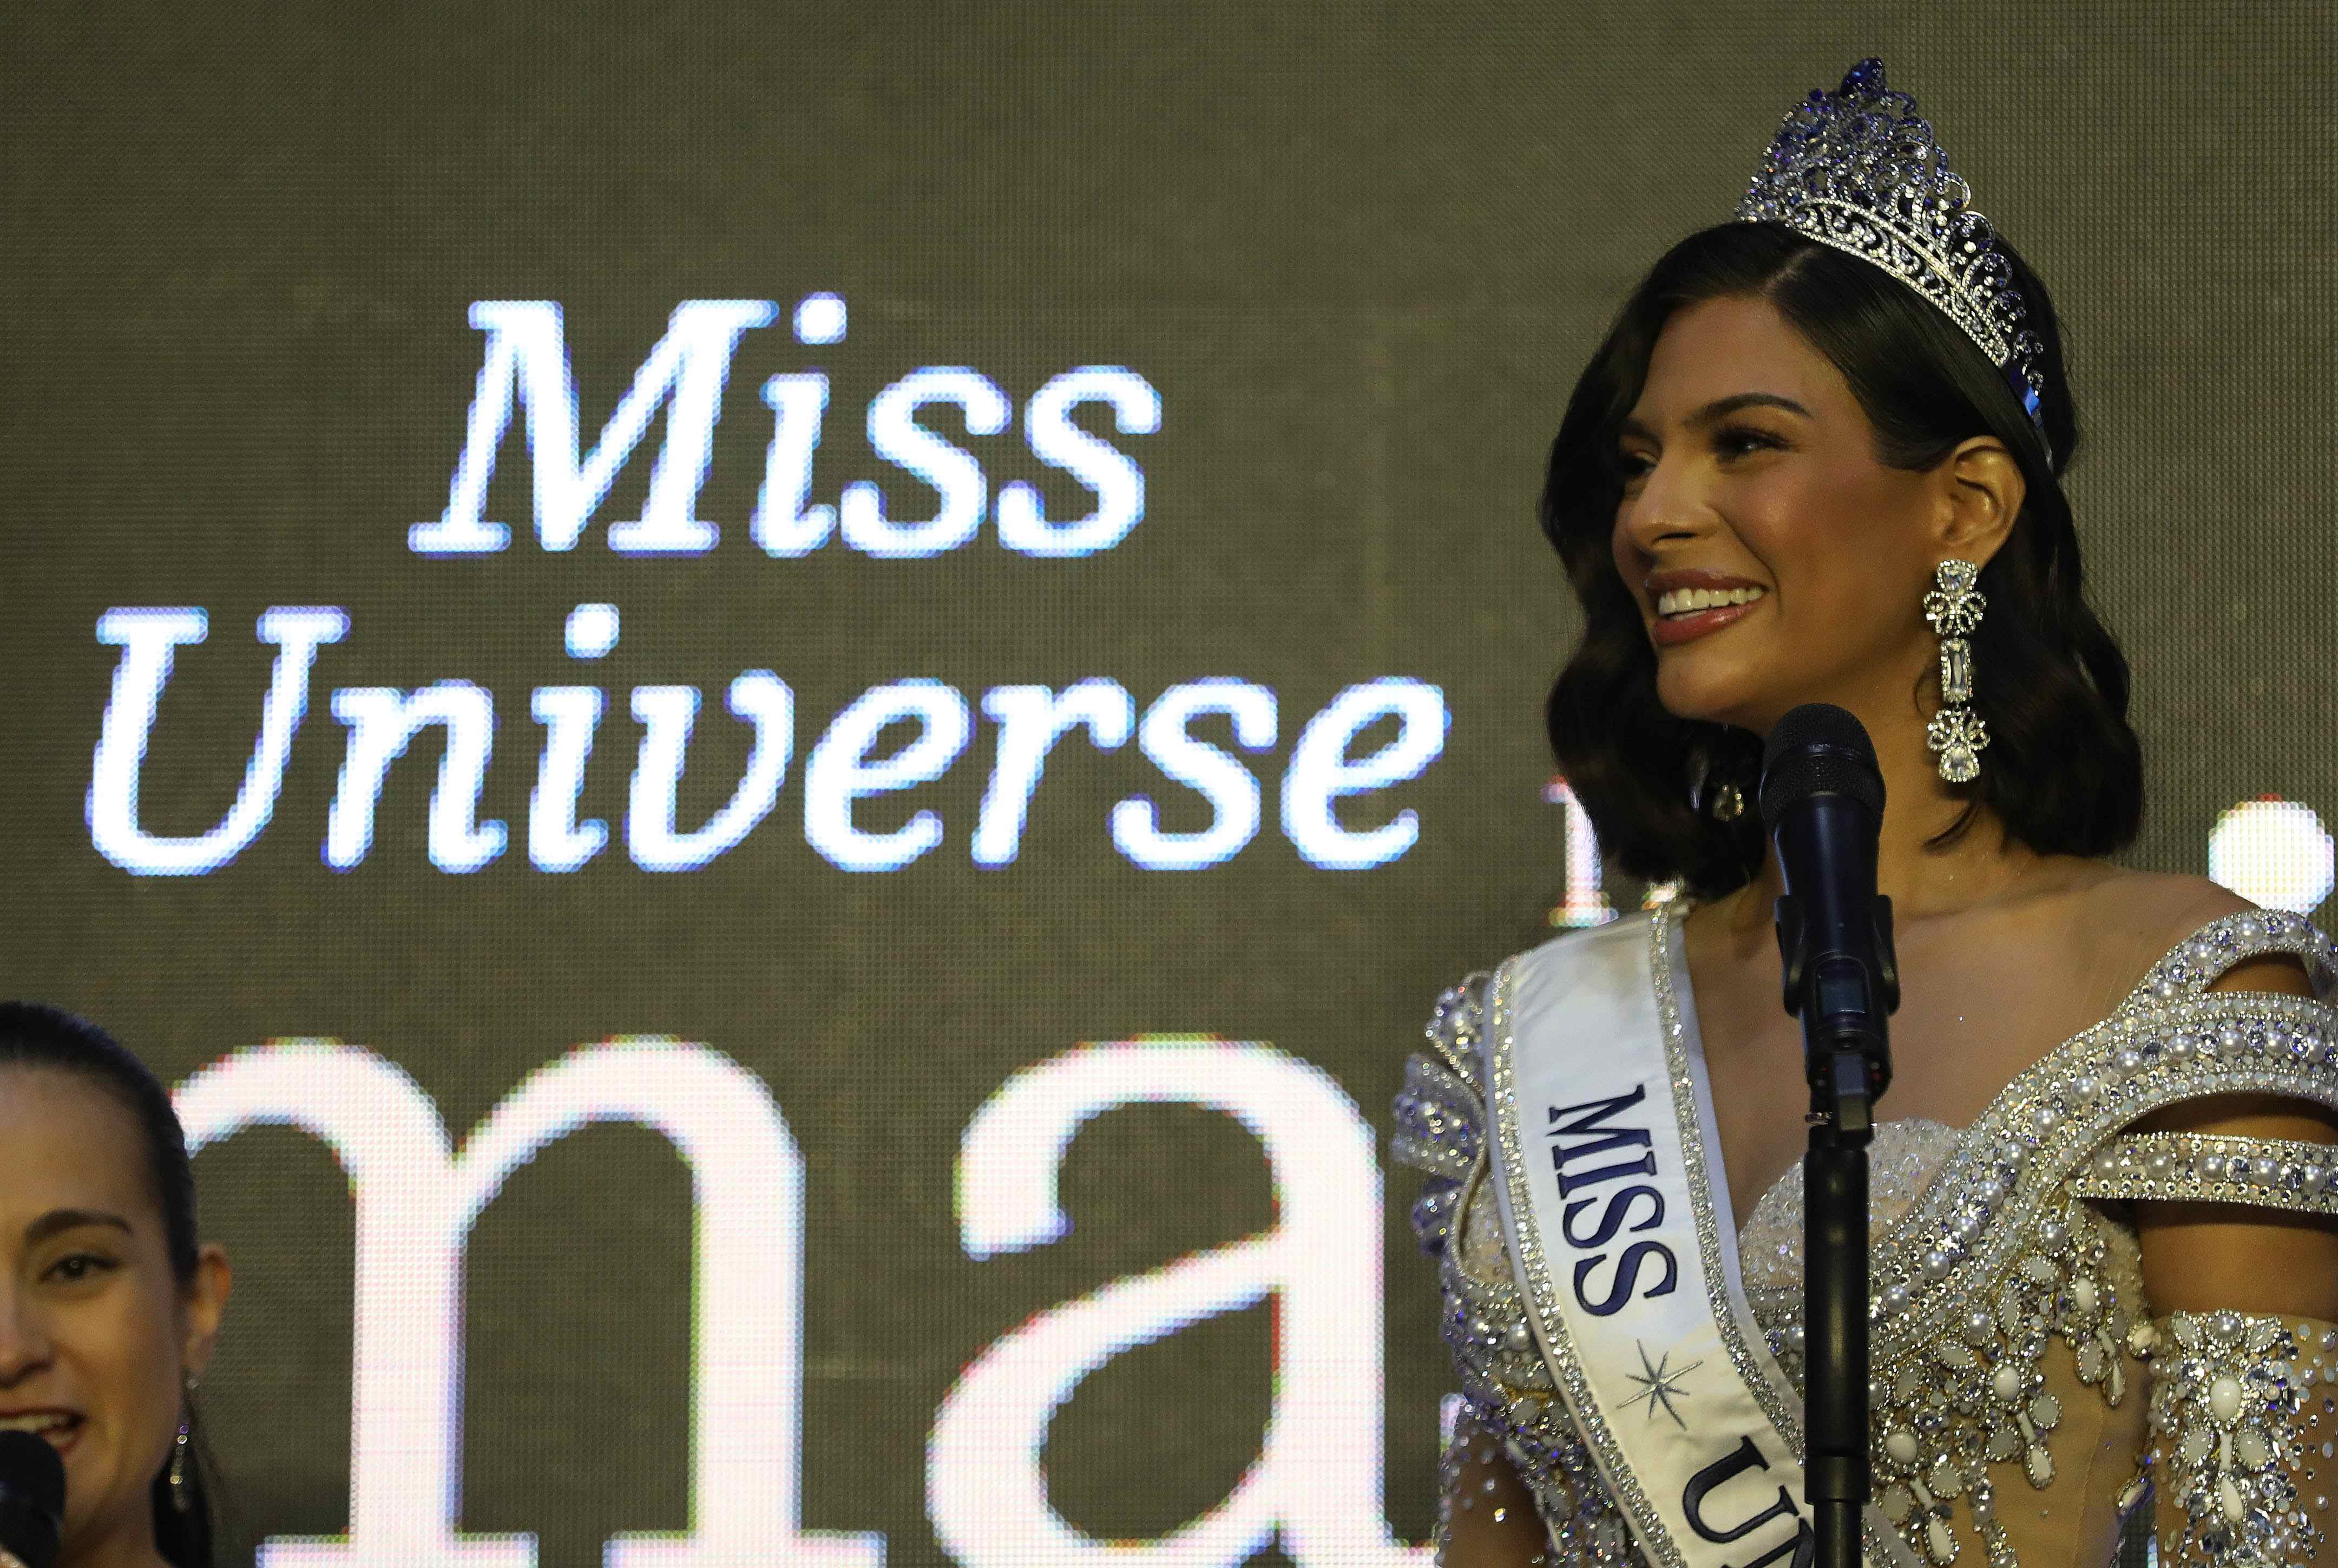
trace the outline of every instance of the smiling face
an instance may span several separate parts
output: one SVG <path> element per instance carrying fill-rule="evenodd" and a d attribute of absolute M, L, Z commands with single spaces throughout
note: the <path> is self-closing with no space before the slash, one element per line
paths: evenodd
<path fill-rule="evenodd" d="M 1727 295 L 1675 311 L 1656 340 L 1644 389 L 1618 439 L 1625 483 L 1613 529 L 1614 559 L 1657 653 L 1657 697 L 1672 714 L 1765 732 L 1788 710 L 1806 701 L 1833 702 L 1874 725 L 1918 719 L 1914 693 L 1938 646 L 1920 613 L 1920 598 L 1960 527 L 1953 474 L 1889 468 L 1875 457 L 1871 426 L 1840 371 L 1763 298 Z"/>
<path fill-rule="evenodd" d="M 182 1378 L 207 1360 L 225 1292 L 225 1260 L 208 1251 L 192 1287 L 182 1288 L 172 1268 L 162 1218 L 137 1118 L 99 1084 L 76 1073 L 44 1068 L 7 1067 L 0 1078 L 0 1425 L 38 1430 L 60 1453 L 68 1477 L 64 1562 L 84 1561 L 99 1548 L 151 1540 L 150 1488 L 169 1460 L 181 1414 Z"/>

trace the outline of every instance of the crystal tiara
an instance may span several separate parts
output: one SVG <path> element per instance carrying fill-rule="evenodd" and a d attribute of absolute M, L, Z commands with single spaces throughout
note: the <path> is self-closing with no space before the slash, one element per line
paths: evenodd
<path fill-rule="evenodd" d="M 2041 410 L 2043 341 L 2028 329 L 2026 306 L 1989 221 L 1969 206 L 1970 193 L 1908 94 L 1888 90 L 1882 61 L 1867 57 L 1851 68 L 1832 94 L 1816 90 L 1788 112 L 1734 214 L 1738 221 L 1779 222 L 1813 240 L 1871 262 L 1911 287 L 1952 320 L 1988 357 L 2045 439 Z"/>

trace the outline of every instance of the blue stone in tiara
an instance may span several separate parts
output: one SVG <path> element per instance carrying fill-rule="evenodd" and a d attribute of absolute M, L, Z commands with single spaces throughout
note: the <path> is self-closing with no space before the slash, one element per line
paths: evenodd
<path fill-rule="evenodd" d="M 1816 90 L 1788 112 L 1734 213 L 1738 221 L 1775 222 L 1877 266 L 1918 291 L 1959 326 L 1999 370 L 2044 439 L 2041 407 L 2043 341 L 2027 328 L 2027 309 L 1989 222 L 1969 205 L 1970 193 L 1908 94 L 1887 89 L 1883 63 L 1871 57 L 1854 64 L 1833 94 Z"/>

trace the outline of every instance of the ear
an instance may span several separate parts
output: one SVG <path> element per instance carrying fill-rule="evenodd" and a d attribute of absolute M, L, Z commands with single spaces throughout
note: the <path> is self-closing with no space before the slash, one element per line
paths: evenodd
<path fill-rule="evenodd" d="M 1994 437 L 1973 437 L 1960 444 L 1934 470 L 1937 502 L 1933 542 L 1942 557 L 1965 559 L 1985 566 L 2002 545 L 2021 510 L 2027 493 L 2027 478 L 2009 449 Z"/>
<path fill-rule="evenodd" d="M 195 1273 L 184 1298 L 184 1336 L 182 1341 L 182 1366 L 188 1376 L 200 1376 L 206 1369 L 211 1358 L 224 1310 L 232 1288 L 232 1270 L 224 1249 L 214 1244 L 201 1247 Z"/>

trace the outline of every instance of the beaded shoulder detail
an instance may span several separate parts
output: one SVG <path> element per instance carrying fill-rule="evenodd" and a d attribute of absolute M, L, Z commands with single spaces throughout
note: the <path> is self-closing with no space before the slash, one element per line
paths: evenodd
<path fill-rule="evenodd" d="M 1870 1311 L 1878 1397 L 1871 1408 L 1878 1504 L 1911 1546 L 1935 1565 L 1958 1557 L 1960 1510 L 1978 1531 L 1991 1568 L 2013 1568 L 2017 1556 L 1999 1512 L 2001 1479 L 2043 1490 L 2057 1475 L 2051 1436 L 2065 1415 L 2045 1360 L 2054 1340 L 2067 1344 L 2075 1380 L 2114 1407 L 2127 1395 L 2126 1356 L 2147 1354 L 2150 1330 L 2130 1233 L 2083 1201 L 2075 1178 L 2121 1129 L 2162 1106 L 2205 1095 L 2258 1091 L 2338 1107 L 2338 1017 L 2324 1001 L 2338 975 L 2331 942 L 2302 918 L 2261 912 L 2215 920 L 2166 952 L 2107 1018 L 2056 1048 L 2007 1085 L 1967 1130 L 1929 1139 L 1930 1178 L 1900 1216 L 1872 1233 Z M 1746 1270 L 1747 1303 L 1788 1380 L 1800 1384 L 1803 1343 L 1800 1296 L 1783 1255 L 1775 1270 Z M 2317 999 L 2207 989 L 2238 962 L 2273 953 L 2294 953 L 2306 968 Z M 1681 910 L 1654 923 L 1660 1000 L 1670 1028 L 1684 1001 L 1665 986 Z"/>
<path fill-rule="evenodd" d="M 2338 1217 L 2338 1146 L 2283 1139 L 2172 1132 L 2119 1139 L 2103 1148 L 2078 1177 L 2073 1189 L 2081 1197 L 2110 1199 L 2218 1202 L 2326 1217 Z"/>
<path fill-rule="evenodd" d="M 2213 921 L 2161 958 L 2108 1017 L 2056 1049 L 2012 1080 L 1970 1127 L 1932 1185 L 1876 1247 L 1871 1270 L 1877 1350 L 1906 1350 L 1950 1331 L 1975 1287 L 2007 1272 L 2077 1168 L 2126 1125 L 2166 1105 L 2215 1094 L 2254 1091 L 2338 1108 L 2338 1019 L 2326 1001 L 2247 991 L 2209 992 L 2222 973 L 2247 959 L 2287 952 L 2304 962 L 2319 1000 L 2338 984 L 2338 950 L 2304 918 L 2263 911 Z"/>
<path fill-rule="evenodd" d="M 1485 1147 L 1484 1073 L 1478 1041 L 1486 975 L 1474 973 L 1440 994 L 1424 1032 L 1429 1049 L 1408 1057 L 1403 1088 L 1395 1099 L 1390 1155 L 1398 1162 L 1423 1172 L 1428 1178 L 1410 1212 L 1417 1240 L 1433 1256 L 1441 1254 L 1456 1221 L 1463 1185 L 1483 1155 Z"/>
<path fill-rule="evenodd" d="M 2041 1490 L 2057 1478 L 2052 1435 L 2066 1414 L 2045 1362 L 2050 1345 L 2062 1341 L 2078 1383 L 2116 1407 L 2127 1395 L 2126 1356 L 2149 1355 L 2154 1338 L 2129 1233 L 2084 1200 L 2101 1153 L 2124 1128 L 2161 1107 L 2207 1095 L 2253 1091 L 2338 1107 L 2338 1016 L 2325 1001 L 2338 974 L 2330 941 L 2298 917 L 2265 912 L 2223 917 L 2168 951 L 2107 1018 L 2058 1047 L 2010 1082 L 1956 1142 L 1926 1189 L 1871 1246 L 1871 1353 L 1882 1394 L 1871 1409 L 1879 1506 L 1933 1564 L 1957 1556 L 1957 1508 L 1967 1510 L 1993 1568 L 2011 1568 L 2016 1557 L 2002 1522 L 1995 1464 Z M 2273 953 L 2294 953 L 2306 968 L 2317 999 L 2207 989 L 2239 962 Z M 1750 1303 L 1789 1376 L 1799 1382 L 1803 1336 L 1796 1292 L 1754 1288 Z"/>
<path fill-rule="evenodd" d="M 1910 1545 L 1936 1565 L 1954 1560 L 1966 1515 L 1992 1568 L 2015 1568 L 2015 1552 L 1999 1514 L 2000 1484 L 2045 1488 L 2056 1479 L 2050 1439 L 2063 1415 L 2060 1400 L 2084 1386 L 2115 1407 L 2126 1395 L 2126 1357 L 2149 1355 L 2153 1331 L 2135 1267 L 2133 1235 L 2088 1204 L 2104 1154 L 2127 1148 L 2121 1130 L 2159 1107 L 2213 1093 L 2261 1092 L 2338 1108 L 2338 1014 L 2327 1002 L 2338 976 L 2338 952 L 2304 919 L 2268 912 L 2215 921 L 2163 956 L 2110 1016 L 2055 1049 L 2006 1086 L 1969 1129 L 1917 1129 L 1905 1210 L 1873 1232 L 1871 1311 L 1879 1386 L 1872 1433 L 1879 1504 Z M 1425 1248 L 1439 1257 L 1443 1329 L 1468 1404 L 1531 1489 L 1558 1563 L 1636 1563 L 1640 1556 L 1536 1348 L 1487 1195 L 1486 976 L 1475 975 L 1442 996 L 1397 1101 L 1393 1157 L 1428 1174 L 1412 1221 Z M 1790 1380 L 1800 1376 L 1800 1301 L 1783 1253 L 1776 1279 L 1746 1269 L 1748 1306 Z M 2274 952 L 2296 955 L 2311 977 L 2315 999 L 2207 990 L 2235 963 Z M 1682 909 L 1650 921 L 1661 1012 L 1677 1019 L 1669 958 Z M 2275 1164 L 2273 1178 L 2320 1200 L 2338 1178 L 2300 1150 L 2294 1174 Z M 2053 1340 L 2068 1344 L 2077 1381 L 2049 1387 L 2044 1357 Z M 2193 1174 L 2206 1180 L 2215 1152 L 2229 1180 L 2231 1151 L 2186 1148 Z"/>

